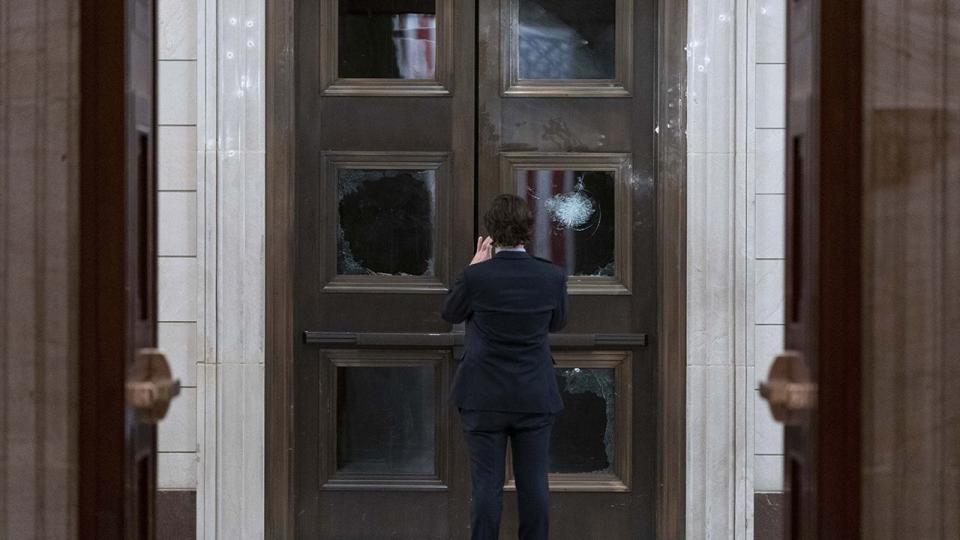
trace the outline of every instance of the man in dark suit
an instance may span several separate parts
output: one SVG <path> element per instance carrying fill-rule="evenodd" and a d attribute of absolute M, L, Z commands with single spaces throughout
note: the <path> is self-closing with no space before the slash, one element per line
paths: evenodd
<path fill-rule="evenodd" d="M 567 312 L 566 272 L 552 262 L 529 255 L 523 246 L 529 243 L 533 219 L 525 201 L 515 195 L 503 194 L 495 198 L 483 221 L 491 237 L 478 239 L 476 254 L 470 264 L 457 279 L 443 306 L 442 317 L 453 324 L 466 321 L 465 352 L 451 389 L 451 400 L 460 410 L 471 459 L 472 498 L 471 513 L 472 539 L 477 540 L 497 539 L 499 534 L 507 439 L 511 441 L 519 511 L 519 539 L 524 540 L 547 540 L 549 530 L 548 450 L 554 415 L 563 408 L 556 380 L 547 332 L 560 330 L 565 324 Z"/>

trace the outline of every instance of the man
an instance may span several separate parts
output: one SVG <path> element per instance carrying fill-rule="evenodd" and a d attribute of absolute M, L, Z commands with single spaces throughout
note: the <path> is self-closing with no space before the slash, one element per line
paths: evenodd
<path fill-rule="evenodd" d="M 547 540 L 549 529 L 548 454 L 553 416 L 563 408 L 556 381 L 547 332 L 563 329 L 567 313 L 566 272 L 552 262 L 529 255 L 524 247 L 530 239 L 533 217 L 524 200 L 514 195 L 503 194 L 496 197 L 483 219 L 490 237 L 478 238 L 476 254 L 470 264 L 457 279 L 443 306 L 442 317 L 452 323 L 466 322 L 465 353 L 451 388 L 451 400 L 459 407 L 471 459 L 472 497 L 471 513 L 472 540 L 498 539 L 502 506 L 506 445 L 510 438 L 518 497 L 520 540 Z"/>

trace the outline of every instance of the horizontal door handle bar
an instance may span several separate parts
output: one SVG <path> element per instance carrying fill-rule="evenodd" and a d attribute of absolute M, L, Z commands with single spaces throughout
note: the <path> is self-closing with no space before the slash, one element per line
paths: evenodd
<path fill-rule="evenodd" d="M 341 346 L 374 347 L 382 346 L 403 347 L 450 347 L 462 345 L 464 334 L 460 332 L 438 333 L 403 333 L 381 332 L 361 332 L 355 333 L 341 332 L 304 331 L 304 341 L 308 344 L 316 344 L 330 347 Z"/>
<path fill-rule="evenodd" d="M 465 335 L 461 332 L 435 333 L 341 332 L 304 331 L 304 343 L 329 347 L 454 347 L 463 346 Z M 550 346 L 565 348 L 586 348 L 631 347 L 644 346 L 648 344 L 647 334 L 635 333 L 608 334 L 602 333 L 559 333 L 549 335 Z"/>

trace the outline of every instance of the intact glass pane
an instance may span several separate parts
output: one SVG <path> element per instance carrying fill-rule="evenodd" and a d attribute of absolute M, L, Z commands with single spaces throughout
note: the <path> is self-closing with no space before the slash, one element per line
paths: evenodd
<path fill-rule="evenodd" d="M 337 471 L 352 473 L 412 473 L 435 474 L 435 429 L 436 413 L 434 368 L 430 366 L 408 367 L 338 367 L 337 419 Z"/>
<path fill-rule="evenodd" d="M 343 275 L 434 276 L 433 240 L 436 214 L 436 170 L 403 170 L 339 169 L 337 190 L 339 215 L 337 235 L 338 244 L 337 273 Z"/>
<path fill-rule="evenodd" d="M 519 0 L 519 79 L 615 79 L 615 24 L 616 0 Z"/>
<path fill-rule="evenodd" d="M 615 423 L 616 398 L 615 370 L 611 368 L 556 368 L 557 380 L 565 407 L 556 419 L 551 436 L 550 459 L 550 473 L 612 473 L 615 460 Z"/>
<path fill-rule="evenodd" d="M 338 75 L 343 78 L 434 79 L 436 67 L 436 0 L 339 0 L 338 47 Z"/>
<path fill-rule="evenodd" d="M 517 171 L 517 195 L 525 199 L 534 216 L 534 229 L 530 248 L 533 254 L 550 260 L 567 269 L 568 274 L 574 276 L 614 276 L 615 206 L 614 202 L 615 174 L 611 171 L 589 171 L 524 169 Z"/>

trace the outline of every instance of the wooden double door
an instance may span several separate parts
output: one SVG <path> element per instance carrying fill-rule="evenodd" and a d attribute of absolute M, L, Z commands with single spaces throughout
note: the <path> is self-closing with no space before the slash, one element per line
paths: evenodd
<path fill-rule="evenodd" d="M 469 538 L 469 462 L 455 409 L 448 404 L 448 387 L 461 355 L 463 328 L 443 322 L 438 314 L 446 290 L 471 257 L 485 208 L 496 194 L 507 191 L 526 198 L 536 218 L 530 251 L 568 269 L 571 310 L 568 328 L 551 337 L 566 411 L 557 419 L 551 443 L 552 537 L 560 539 L 645 538 L 655 536 L 658 417 L 656 335 L 658 319 L 655 143 L 657 2 L 643 0 L 326 0 L 295 4 L 296 58 L 294 325 L 297 336 L 293 377 L 293 513 L 297 538 L 426 539 Z M 517 521 L 512 479 L 508 470 L 502 537 L 515 537 Z"/>

